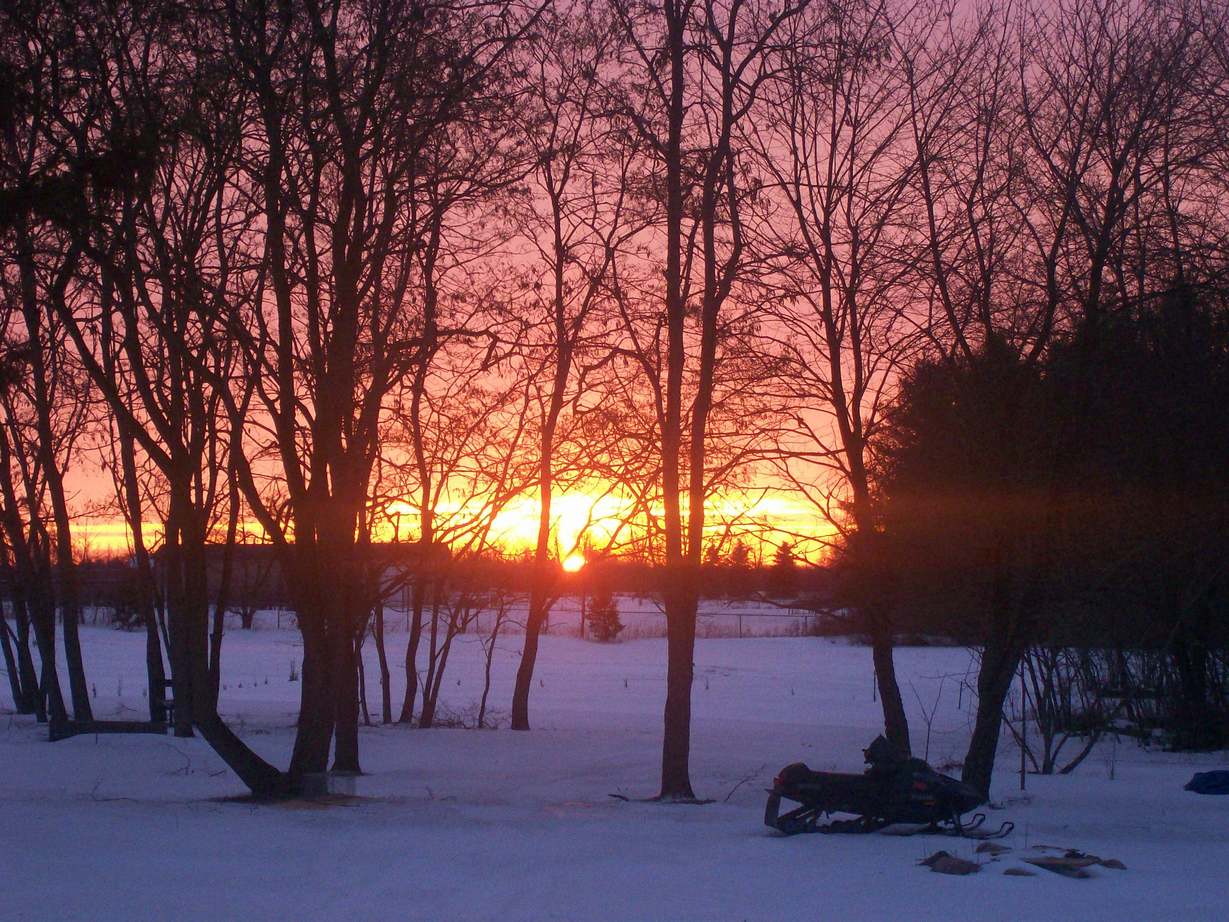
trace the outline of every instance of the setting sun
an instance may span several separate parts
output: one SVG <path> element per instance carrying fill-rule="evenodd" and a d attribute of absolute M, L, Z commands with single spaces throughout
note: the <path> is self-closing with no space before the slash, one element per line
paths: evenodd
<path fill-rule="evenodd" d="M 1229 793 L 1229 769 L 1229 425 L 1229 187 L 1229 0 L 0 0 L 0 743 L 4 918 L 121 921 L 184 906 L 202 918 L 715 920 L 813 916 L 816 892 L 833 919 L 948 918 L 969 904 L 1017 918 L 1225 918 L 1225 810 L 1194 810 L 1201 795 Z"/>

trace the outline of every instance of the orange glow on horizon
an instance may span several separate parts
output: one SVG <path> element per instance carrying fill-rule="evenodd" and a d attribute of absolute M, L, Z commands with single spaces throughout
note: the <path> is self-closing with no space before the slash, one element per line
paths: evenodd
<path fill-rule="evenodd" d="M 754 554 L 769 562 L 774 548 L 788 541 L 800 558 L 818 560 L 835 531 L 807 502 L 785 491 L 764 489 L 753 492 L 734 491 L 709 499 L 706 541 L 721 542 L 727 554 L 735 540 L 750 545 Z M 631 499 L 596 490 L 556 495 L 551 502 L 551 542 L 553 554 L 566 572 L 576 572 L 585 565 L 585 548 L 607 549 L 616 555 L 636 532 L 643 534 L 644 524 Z M 526 496 L 514 499 L 495 515 L 490 534 L 490 545 L 510 554 L 525 553 L 536 545 L 540 507 L 535 497 Z M 127 523 L 116 517 L 95 516 L 77 519 L 74 539 L 81 557 L 125 555 L 133 550 Z M 375 540 L 414 541 L 415 510 L 409 502 L 394 502 L 386 512 L 399 524 L 382 528 Z M 436 516 L 441 521 L 459 521 L 482 514 L 462 501 L 442 502 Z M 147 521 L 144 532 L 146 546 L 152 550 L 161 543 L 161 526 Z M 259 534 L 259 527 L 252 521 L 243 524 L 253 534 Z M 650 514 L 659 519 L 663 511 L 654 507 Z"/>

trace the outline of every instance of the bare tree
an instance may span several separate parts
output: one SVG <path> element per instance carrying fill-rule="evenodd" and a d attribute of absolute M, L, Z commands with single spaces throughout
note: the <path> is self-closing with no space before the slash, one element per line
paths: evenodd
<path fill-rule="evenodd" d="M 622 84 L 632 102 L 620 112 L 645 144 L 664 205 L 661 231 L 664 238 L 664 373 L 656 383 L 666 583 L 663 592 L 667 622 L 667 688 L 664 721 L 661 800 L 694 799 L 689 770 L 691 694 L 699 573 L 703 544 L 708 476 L 709 427 L 722 331 L 721 312 L 743 269 L 742 199 L 747 195 L 740 156 L 735 148 L 735 127 L 747 116 L 768 73 L 765 54 L 780 39 L 781 27 L 806 7 L 806 0 L 774 10 L 758 3 L 667 0 L 658 9 L 615 3 L 627 43 L 627 65 Z M 658 373 L 651 356 L 642 350 L 637 357 L 652 384 Z M 694 380 L 690 402 L 683 396 L 691 352 Z M 696 318 L 695 340 L 689 344 L 688 317 Z"/>
<path fill-rule="evenodd" d="M 616 37 L 603 10 L 580 4 L 553 19 L 547 34 L 534 47 L 532 104 L 526 135 L 537 165 L 530 176 L 529 222 L 533 233 L 529 239 L 536 277 L 525 299 L 534 310 L 535 322 L 527 333 L 527 361 L 536 401 L 538 526 L 534 554 L 534 567 L 522 652 L 513 694 L 511 728 L 529 730 L 529 700 L 541 629 L 552 606 L 559 561 L 552 561 L 553 538 L 552 500 L 559 484 L 557 453 L 566 409 L 583 399 L 585 369 L 574 373 L 594 335 L 591 320 L 601 305 L 615 255 L 636 228 L 627 229 L 628 169 L 633 156 L 613 143 L 612 128 L 604 116 L 603 73 Z"/>
<path fill-rule="evenodd" d="M 498 518 L 510 501 L 524 493 L 532 476 L 525 449 L 531 401 L 529 383 L 523 375 L 505 375 L 515 353 L 502 351 L 503 359 L 474 349 L 460 336 L 435 354 L 429 375 L 410 384 L 405 405 L 396 413 L 386 445 L 386 455 L 406 444 L 408 460 L 401 465 L 401 495 L 413 496 L 420 551 L 412 573 L 410 627 L 406 653 L 407 689 L 399 722 L 413 721 L 419 693 L 418 726 L 431 725 L 440 679 L 453 638 L 477 616 L 474 603 L 476 587 L 465 583 L 465 567 L 493 549 Z M 419 676 L 418 662 L 426 640 L 426 677 Z M 420 537 L 430 534 L 430 544 Z"/>
<path fill-rule="evenodd" d="M 475 460 L 478 434 L 492 435 L 487 427 L 525 387 L 523 373 L 502 381 L 523 325 L 512 304 L 525 290 L 519 282 L 510 287 L 499 260 L 509 237 L 508 222 L 489 218 L 505 211 L 530 163 L 520 151 L 515 126 L 509 121 L 501 131 L 483 132 L 462 127 L 439 133 L 425 153 L 407 206 L 421 239 L 414 257 L 415 288 L 421 307 L 411 373 L 392 392 L 389 403 L 390 428 L 380 460 L 393 472 L 384 491 L 415 510 L 421 569 L 409 579 L 412 613 L 404 664 L 407 685 L 398 722 L 412 722 L 418 685 L 416 660 L 422 636 L 424 614 L 442 541 L 438 517 L 441 498 L 452 494 L 452 477 Z"/>
<path fill-rule="evenodd" d="M 157 615 L 159 592 L 145 527 L 147 501 L 139 474 L 136 439 L 130 421 L 111 415 L 112 430 L 110 441 L 111 457 L 104 460 L 110 468 L 120 511 L 128 529 L 136 574 L 136 605 L 146 633 L 146 663 L 149 692 L 148 698 L 151 720 L 165 720 L 166 677 Z M 111 380 L 116 375 L 112 353 L 108 351 L 104 355 L 103 373 Z M 216 685 L 213 696 L 216 704 Z"/>
<path fill-rule="evenodd" d="M 210 697 L 206 643 L 207 585 L 203 551 L 222 465 L 216 460 L 218 397 L 207 385 L 227 365 L 227 350 L 218 349 L 219 307 L 236 295 L 229 225 L 246 217 L 227 194 L 236 141 L 233 98 L 225 81 L 191 82 L 206 53 L 174 40 L 183 20 L 159 15 L 140 16 L 128 5 L 94 9 L 56 5 L 47 17 L 31 21 L 29 40 L 64 50 L 59 69 L 70 92 L 57 99 L 44 143 L 57 157 L 59 193 L 38 197 L 41 214 L 90 265 L 45 301 L 48 322 L 60 322 L 91 382 L 164 479 L 167 491 L 164 550 L 178 734 L 189 734 L 193 723 L 253 790 L 267 793 L 277 788 L 278 773 L 255 755 L 218 718 Z"/>
<path fill-rule="evenodd" d="M 406 208 L 433 143 L 447 127 L 480 122 L 485 106 L 498 105 L 509 88 L 499 82 L 510 60 L 508 53 L 535 20 L 535 10 L 511 3 L 305 3 L 300 16 L 275 18 L 238 4 L 228 4 L 229 53 L 254 101 L 252 128 L 260 138 L 259 153 L 248 161 L 250 188 L 261 212 L 261 274 L 270 282 L 269 300 L 236 320 L 249 378 L 258 381 L 256 403 L 268 420 L 267 430 L 248 424 L 235 399 L 229 400 L 233 425 L 245 427 L 238 468 L 245 499 L 281 554 L 305 643 L 301 713 L 290 771 L 291 778 L 324 771 L 336 730 L 335 770 L 359 771 L 354 642 L 364 611 L 355 552 L 358 522 L 378 448 L 381 416 L 387 396 L 418 362 L 421 334 L 409 295 L 426 229 L 414 225 Z M 270 461 L 277 477 L 262 489 L 258 458 Z"/>
<path fill-rule="evenodd" d="M 5 355 L 6 385 L 0 398 L 4 419 L 0 432 L 0 489 L 2 493 L 4 569 L 11 588 L 11 604 L 16 625 L 13 651 L 5 644 L 6 661 L 13 658 L 14 700 L 19 710 L 35 713 L 39 719 L 62 725 L 68 718 L 58 677 L 55 637 L 56 614 L 51 541 L 37 456 L 27 455 L 23 429 L 28 428 L 29 413 L 20 411 L 23 403 L 12 376 L 21 372 L 21 364 L 13 364 L 13 356 Z M 31 628 L 41 663 L 36 675 L 29 644 Z M 9 629 L 5 622 L 5 639 Z"/>
<path fill-rule="evenodd" d="M 83 88 L 71 75 L 60 81 L 63 48 L 54 31 L 65 26 L 54 8 L 45 14 L 28 5 L 18 5 L 8 18 L 14 34 L 4 47 L 6 70 L 13 75 L 12 100 L 2 127 L 0 166 L 8 208 L 2 227 L 5 301 L 21 324 L 7 324 L 6 335 L 23 344 L 10 352 L 9 361 L 19 358 L 26 371 L 17 390 L 9 389 L 9 410 L 28 409 L 27 427 L 9 416 L 9 434 L 20 440 L 12 447 L 33 459 L 26 467 L 26 474 L 37 476 L 36 494 L 27 496 L 31 527 L 45 529 L 54 559 L 54 571 L 47 571 L 49 602 L 62 619 L 64 647 L 74 718 L 87 722 L 92 716 L 78 632 L 80 612 L 72 538 L 72 525 L 64 479 L 82 421 L 87 388 L 63 347 L 63 336 L 55 318 L 43 312 L 44 303 L 65 300 L 80 262 L 82 251 L 46 222 L 35 206 L 63 161 L 53 139 L 60 106 L 73 103 Z"/>
<path fill-rule="evenodd" d="M 780 52 L 779 77 L 767 84 L 751 132 L 768 178 L 770 218 L 759 222 L 767 237 L 757 242 L 766 262 L 777 266 L 780 290 L 772 337 L 784 360 L 781 397 L 791 408 L 790 423 L 781 436 L 782 453 L 775 466 L 783 478 L 825 518 L 853 559 L 872 560 L 877 531 L 870 468 L 871 443 L 900 367 L 917 348 L 919 319 L 912 312 L 912 291 L 907 274 L 907 206 L 915 166 L 908 137 L 907 85 L 894 46 L 897 15 L 915 14 L 874 0 L 813 8 L 790 24 L 789 38 Z M 887 736 L 901 751 L 910 751 L 908 726 L 894 667 L 891 605 L 881 576 L 867 579 L 859 620 L 870 637 Z"/>

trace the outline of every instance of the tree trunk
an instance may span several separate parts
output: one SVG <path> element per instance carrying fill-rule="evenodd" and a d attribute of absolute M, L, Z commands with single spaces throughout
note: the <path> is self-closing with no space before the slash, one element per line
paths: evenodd
<path fill-rule="evenodd" d="M 56 525 L 56 559 L 60 590 L 59 596 L 66 664 L 68 672 L 74 719 L 80 721 L 92 721 L 92 713 L 79 636 L 80 604 L 75 564 L 71 543 L 71 529 L 62 481 L 58 471 L 46 470 L 44 474 L 52 500 Z"/>
<path fill-rule="evenodd" d="M 667 684 L 663 726 L 662 777 L 659 799 L 694 799 L 689 777 L 690 711 L 696 607 L 694 591 L 686 582 L 690 576 L 684 563 L 680 462 L 682 447 L 682 390 L 685 360 L 685 313 L 682 260 L 684 211 L 682 130 L 685 117 L 686 31 L 685 8 L 671 1 L 664 6 L 669 75 L 666 151 L 666 264 L 665 268 L 667 339 L 665 411 L 661 435 L 662 485 L 664 509 L 665 562 L 664 575 L 668 582 L 664 594 L 667 629 Z M 700 496 L 691 496 L 692 502 L 704 502 Z"/>
<path fill-rule="evenodd" d="M 17 614 L 16 651 L 22 686 L 30 697 L 32 710 L 39 722 L 45 722 L 47 718 L 45 703 L 39 691 L 37 677 L 29 644 L 30 621 L 27 607 L 23 604 Z"/>
<path fill-rule="evenodd" d="M 196 725 L 204 739 L 255 796 L 264 798 L 284 796 L 293 792 L 289 778 L 260 757 L 236 736 L 216 714 L 209 714 L 198 720 Z"/>
<path fill-rule="evenodd" d="M 1022 652 L 992 638 L 983 651 L 982 660 L 978 675 L 978 701 L 973 731 L 962 770 L 962 780 L 971 785 L 988 798 L 1001 729 L 1005 702 L 1021 660 Z"/>
<path fill-rule="evenodd" d="M 478 729 L 484 728 L 489 693 L 491 686 L 491 675 L 493 658 L 497 640 L 502 624 L 505 612 L 506 601 L 501 602 L 492 626 L 489 641 L 485 646 L 484 653 L 484 679 L 477 720 Z"/>
<path fill-rule="evenodd" d="M 694 674 L 693 660 L 697 603 L 695 593 L 685 588 L 667 592 L 665 603 L 667 626 L 667 683 L 664 719 L 661 789 L 658 798 L 664 800 L 690 800 L 695 798 L 689 775 L 691 697 Z"/>
<path fill-rule="evenodd" d="M 293 786 L 300 787 L 305 775 L 326 772 L 336 712 L 331 685 L 332 665 L 328 656 L 328 641 L 318 612 L 300 610 L 298 612 L 298 621 L 304 644 L 301 684 L 300 715 L 289 772 Z"/>
<path fill-rule="evenodd" d="M 79 636 L 80 604 L 76 572 L 71 543 L 71 527 L 62 480 L 53 451 L 49 448 L 44 453 L 44 476 L 51 499 L 56 530 L 55 547 L 59 608 L 62 622 L 65 657 L 68 672 L 74 719 L 80 721 L 92 721 L 92 713 Z M 54 439 L 49 421 L 44 425 L 41 419 L 44 414 L 40 409 L 40 436 L 45 439 Z"/>
<path fill-rule="evenodd" d="M 155 599 L 156 587 L 151 563 L 143 541 L 139 518 L 132 518 L 132 527 L 136 561 L 138 588 L 138 602 L 145 631 L 146 663 L 150 720 L 163 720 L 165 715 L 159 701 L 165 696 L 166 680 L 161 641 L 158 628 Z M 134 467 L 133 482 L 135 491 L 135 471 Z"/>
<path fill-rule="evenodd" d="M 224 632 L 224 620 L 225 608 L 219 604 L 214 607 L 212 627 L 209 638 L 208 672 L 206 694 L 211 707 L 216 709 L 218 704 L 220 689 L 220 658 Z"/>
<path fill-rule="evenodd" d="M 434 716 L 437 710 L 443 680 L 453 640 L 458 632 L 457 610 L 454 608 L 449 610 L 449 619 L 446 627 L 444 640 L 436 653 L 433 637 L 433 667 L 424 686 L 424 695 L 423 716 L 420 720 L 420 727 L 428 728 L 433 726 Z M 433 614 L 433 621 L 437 616 L 438 604 Z"/>
<path fill-rule="evenodd" d="M 171 575 L 177 590 L 178 606 L 169 605 L 172 642 L 179 644 L 180 667 L 186 671 L 186 675 L 175 680 L 176 735 L 180 736 L 184 710 L 205 740 L 256 796 L 264 797 L 278 796 L 289 792 L 287 781 L 279 771 L 262 759 L 230 730 L 217 714 L 216 701 L 210 693 L 208 570 L 205 552 L 207 528 L 187 499 L 188 493 L 180 493 L 175 517 L 178 537 L 172 561 L 177 568 Z"/>
<path fill-rule="evenodd" d="M 181 531 L 181 556 L 180 563 L 183 568 L 183 598 L 182 623 L 187 636 L 186 654 L 189 671 L 189 707 L 194 725 L 208 721 L 217 715 L 215 700 L 211 694 L 208 579 L 206 552 L 207 525 L 198 517 L 203 513 L 194 509 L 184 517 L 186 527 Z M 176 700 L 177 716 L 180 705 Z"/>
<path fill-rule="evenodd" d="M 79 634 L 80 609 L 75 588 L 76 577 L 69 550 L 69 563 L 61 569 L 61 578 L 64 582 L 63 606 L 61 610 L 64 644 L 73 708 L 74 719 L 88 721 L 93 719 L 84 667 Z"/>
<path fill-rule="evenodd" d="M 191 669 L 191 634 L 184 581 L 184 549 L 182 545 L 182 530 L 177 513 L 173 511 L 167 517 L 162 555 L 169 641 L 172 691 L 175 704 L 174 736 L 184 738 L 192 736 L 192 728 L 194 720 Z"/>
<path fill-rule="evenodd" d="M 1208 684 L 1208 649 L 1199 633 L 1181 622 L 1181 614 L 1170 618 L 1179 622 L 1170 645 L 1170 654 L 1178 679 L 1177 695 L 1173 705 L 1171 739 L 1171 748 L 1196 750 L 1216 748 L 1219 734 L 1215 718 L 1209 705 Z"/>
<path fill-rule="evenodd" d="M 7 434 L 0 433 L 0 513 L 13 557 L 13 563 L 11 571 L 17 626 L 19 668 L 23 676 L 23 684 L 35 691 L 35 712 L 41 720 L 48 719 L 61 723 L 67 720 L 56 669 L 54 604 L 50 584 L 50 567 L 32 537 L 28 536 L 20 515 L 12 468 L 12 451 Z M 29 630 L 32 625 L 41 662 L 40 669 L 36 674 L 29 648 Z"/>
<path fill-rule="evenodd" d="M 359 703 L 358 685 L 359 677 L 356 650 L 356 632 L 347 611 L 342 619 L 342 632 L 334 640 L 335 665 L 334 690 L 336 707 L 335 728 L 335 750 L 333 772 L 360 774 L 358 731 Z"/>
<path fill-rule="evenodd" d="M 33 620 L 36 644 L 40 655 L 39 695 L 51 723 L 62 724 L 67 722 L 68 716 L 59 681 L 55 653 L 55 615 L 50 598 L 44 598 L 38 606 Z"/>
<path fill-rule="evenodd" d="M 136 464 L 135 437 L 127 419 L 116 414 L 116 422 L 122 478 L 122 495 L 132 538 L 137 575 L 138 603 L 146 634 L 146 663 L 149 713 L 152 721 L 163 721 L 165 714 L 159 702 L 165 697 L 166 678 L 156 611 L 157 587 L 153 569 L 143 535 L 143 510 Z M 107 373 L 112 374 L 111 360 L 106 358 Z"/>
<path fill-rule="evenodd" d="M 165 712 L 158 702 L 165 695 L 166 681 L 160 640 L 152 602 L 147 605 L 143 605 L 142 614 L 145 630 L 146 664 L 148 692 L 147 696 L 151 721 L 161 721 L 165 719 Z"/>
<path fill-rule="evenodd" d="M 33 709 L 32 702 L 27 703 L 27 696 L 23 688 L 13 645 L 10 639 L 11 630 L 8 626 L 5 614 L 0 609 L 0 647 L 2 651 L 15 711 L 20 714 L 32 713 Z"/>
<path fill-rule="evenodd" d="M 227 532 L 215 602 L 212 631 L 209 640 L 208 675 L 208 699 L 211 709 L 216 710 L 220 687 L 220 660 L 225 628 L 225 616 L 228 606 L 232 579 L 233 557 L 239 518 L 239 498 L 233 468 L 230 475 L 229 503 Z"/>
<path fill-rule="evenodd" d="M 377 600 L 375 607 L 375 642 L 380 672 L 382 719 L 383 724 L 392 724 L 390 677 L 385 641 L 384 620 L 384 605 L 382 600 Z"/>
<path fill-rule="evenodd" d="M 516 678 L 512 703 L 511 726 L 513 730 L 530 730 L 528 714 L 529 698 L 539 645 L 540 632 L 550 605 L 538 582 L 542 577 L 535 577 L 535 585 L 531 593 L 521 656 Z"/>
<path fill-rule="evenodd" d="M 553 296 L 555 365 L 548 407 L 538 447 L 538 477 L 539 517 L 535 548 L 533 581 L 529 600 L 522 653 L 515 683 L 512 705 L 511 726 L 513 730 L 529 730 L 528 704 L 539 645 L 539 636 L 552 606 L 550 595 L 550 546 L 555 436 L 571 368 L 572 354 L 566 315 L 564 268 L 567 253 L 559 232 L 557 199 L 552 197 L 556 216 L 554 248 L 554 292 Z"/>
<path fill-rule="evenodd" d="M 413 586 L 411 608 L 411 621 L 407 643 L 405 662 L 406 689 L 398 722 L 409 724 L 413 722 L 418 686 L 418 678 L 416 664 L 417 654 L 421 641 L 423 626 L 424 600 L 425 590 L 421 578 L 416 578 Z"/>
<path fill-rule="evenodd" d="M 438 631 L 441 602 L 440 597 L 440 590 L 437 585 L 433 599 L 431 617 L 429 656 L 427 670 L 422 689 L 422 706 L 418 724 L 419 728 L 427 729 L 433 726 L 439 684 L 437 680 L 439 648 L 438 641 Z"/>
<path fill-rule="evenodd" d="M 361 632 L 355 642 L 355 657 L 357 668 L 358 702 L 364 726 L 372 726 L 368 705 L 365 674 L 365 666 L 362 649 L 365 637 L 365 632 Z"/>
<path fill-rule="evenodd" d="M 872 614 L 872 657 L 883 713 L 886 738 L 904 755 L 912 754 L 907 719 L 895 671 L 894 660 L 894 645 L 890 632 L 874 622 L 876 617 Z"/>
<path fill-rule="evenodd" d="M 37 450 L 55 527 L 56 593 L 62 618 L 64 647 L 74 718 L 79 721 L 91 721 L 92 714 L 79 637 L 80 605 L 71 539 L 71 527 L 63 481 L 63 476 L 56 453 L 65 439 L 55 432 L 52 422 L 51 373 L 57 373 L 55 362 L 49 363 L 46 350 L 50 349 L 50 330 L 44 335 L 43 313 L 35 279 L 33 246 L 24 223 L 18 222 L 16 236 L 22 295 L 22 306 L 27 335 L 33 348 L 29 350 L 30 370 L 38 436 Z M 63 297 L 63 287 L 58 287 L 50 297 Z"/>
<path fill-rule="evenodd" d="M 40 723 L 46 719 L 38 689 L 37 677 L 29 647 L 29 618 L 24 589 L 21 585 L 14 566 L 5 556 L 3 564 L 4 573 L 10 588 L 11 601 L 10 605 L 16 629 L 9 628 L 6 617 L 2 626 L 5 662 L 14 698 L 16 713 L 25 714 L 35 713 Z M 0 618 L 5 618 L 1 610 Z"/>

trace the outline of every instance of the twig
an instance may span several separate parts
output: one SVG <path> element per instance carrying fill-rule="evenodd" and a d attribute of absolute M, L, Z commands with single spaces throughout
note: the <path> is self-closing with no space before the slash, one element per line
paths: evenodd
<path fill-rule="evenodd" d="M 735 784 L 723 800 L 722 803 L 728 803 L 732 796 L 741 786 L 755 777 L 766 768 L 766 762 L 745 776 Z"/>

